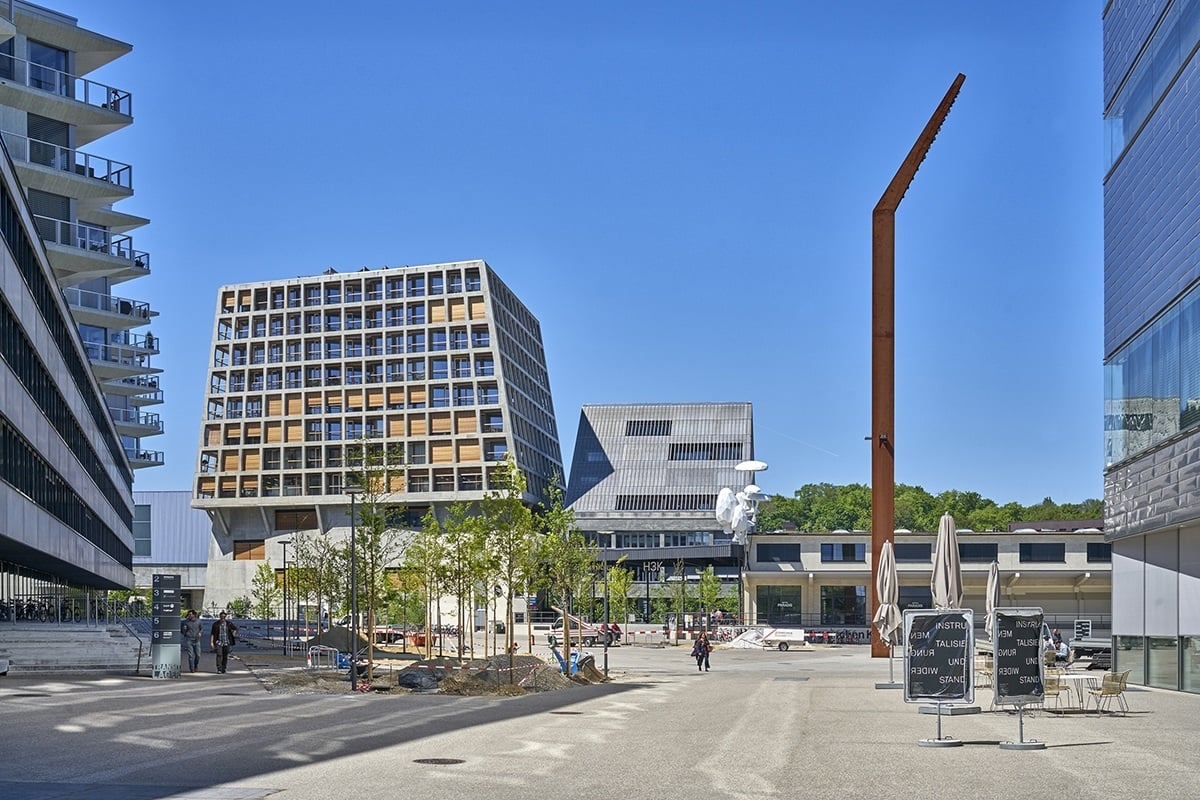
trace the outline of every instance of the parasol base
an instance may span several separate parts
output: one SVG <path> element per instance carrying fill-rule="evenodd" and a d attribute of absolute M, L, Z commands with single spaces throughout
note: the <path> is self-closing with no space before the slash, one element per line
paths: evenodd
<path fill-rule="evenodd" d="M 963 745 L 963 741 L 958 739 L 945 738 L 939 739 L 922 739 L 917 742 L 918 746 L 927 747 L 955 747 Z"/>
<path fill-rule="evenodd" d="M 1036 750 L 1045 749 L 1046 745 L 1045 742 L 1030 740 L 1032 741 L 1010 742 L 1002 742 L 998 745 L 1000 749 L 1011 750 Z"/>
<path fill-rule="evenodd" d="M 878 682 L 874 685 L 876 689 L 903 689 L 905 684 L 897 682 Z"/>
<path fill-rule="evenodd" d="M 978 706 L 957 706 L 947 705 L 941 707 L 940 712 L 938 706 L 923 706 L 919 707 L 919 713 L 924 714 L 938 715 L 939 713 L 943 716 L 953 716 L 977 714 L 981 714 L 981 708 Z"/>

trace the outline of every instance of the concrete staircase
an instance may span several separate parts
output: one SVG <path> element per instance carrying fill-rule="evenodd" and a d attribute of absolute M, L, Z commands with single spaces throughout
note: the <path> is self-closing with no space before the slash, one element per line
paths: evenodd
<path fill-rule="evenodd" d="M 34 676 L 56 674 L 135 674 L 151 669 L 149 637 L 143 636 L 141 641 L 122 625 L 99 626 L 80 624 L 32 623 L 0 623 L 0 673 L 4 672 L 6 660 L 9 676 Z"/>

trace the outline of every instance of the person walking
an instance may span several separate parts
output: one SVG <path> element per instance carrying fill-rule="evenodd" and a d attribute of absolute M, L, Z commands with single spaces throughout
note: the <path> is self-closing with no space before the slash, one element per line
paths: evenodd
<path fill-rule="evenodd" d="M 227 612 L 221 611 L 218 619 L 212 626 L 210 638 L 213 650 L 216 654 L 216 667 L 218 673 L 225 673 L 230 649 L 236 644 L 237 626 L 227 619 Z"/>
<path fill-rule="evenodd" d="M 195 673 L 199 665 L 200 657 L 200 642 L 203 626 L 198 618 L 195 610 L 189 610 L 181 625 L 181 631 L 184 653 L 186 653 L 188 666 L 191 673 Z"/>
<path fill-rule="evenodd" d="M 695 642 L 691 653 L 692 657 L 696 658 L 698 671 L 709 671 L 709 655 L 712 649 L 706 632 L 701 632 Z"/>

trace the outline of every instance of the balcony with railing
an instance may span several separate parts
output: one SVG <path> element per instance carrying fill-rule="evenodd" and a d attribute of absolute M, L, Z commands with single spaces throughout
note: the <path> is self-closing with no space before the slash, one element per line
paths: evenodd
<path fill-rule="evenodd" d="M 165 463 L 164 459 L 164 455 L 162 451 L 157 451 L 138 449 L 126 449 L 125 453 L 131 465 L 134 469 L 149 467 L 161 466 Z"/>
<path fill-rule="evenodd" d="M 56 272 L 68 274 L 87 273 L 89 277 L 108 276 L 118 280 L 126 280 L 148 275 L 150 270 L 150 258 L 148 253 L 134 249 L 132 237 L 122 234 L 115 234 L 99 226 L 35 215 L 34 220 L 39 233 L 51 252 L 51 260 Z"/>
<path fill-rule="evenodd" d="M 103 383 L 103 387 L 106 394 L 118 395 L 130 398 L 129 403 L 139 406 L 163 403 L 163 393 L 159 386 L 159 377 L 155 374 L 139 374 L 125 377 Z"/>
<path fill-rule="evenodd" d="M 80 289 L 76 287 L 67 287 L 62 290 L 64 298 L 78 321 L 88 324 L 110 325 L 114 323 L 114 319 L 135 324 L 142 324 L 147 322 L 158 313 L 151 311 L 149 303 L 112 295 L 107 293 Z"/>
<path fill-rule="evenodd" d="M 24 175 L 22 181 L 31 187 L 59 193 L 85 195 L 101 198 L 109 197 L 119 199 L 132 193 L 132 167 L 128 164 L 59 145 L 5 131 L 0 134 L 13 160 L 51 169 L 47 176 L 50 180 L 39 181 L 36 176 Z M 54 182 L 60 174 L 79 188 L 68 192 L 62 184 Z"/>
<path fill-rule="evenodd" d="M 93 342 L 85 342 L 84 346 L 96 376 L 102 381 L 126 377 L 139 373 L 144 374 L 149 372 L 148 356 L 152 351 L 142 345 L 134 344 L 108 344 Z"/>
<path fill-rule="evenodd" d="M 132 96 L 130 92 L 10 55 L 0 54 L 0 80 L 21 87 L 25 87 L 66 100 L 92 111 L 98 110 L 128 118 L 132 118 Z"/>
<path fill-rule="evenodd" d="M 109 408 L 110 413 L 115 423 L 123 433 L 129 430 L 137 429 L 132 435 L 136 436 L 155 435 L 163 433 L 163 423 L 159 414 L 155 413 L 144 413 L 135 409 Z"/>

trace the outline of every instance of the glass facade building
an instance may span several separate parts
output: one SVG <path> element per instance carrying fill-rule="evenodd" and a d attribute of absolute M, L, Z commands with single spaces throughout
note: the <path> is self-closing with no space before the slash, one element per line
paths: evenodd
<path fill-rule="evenodd" d="M 1200 691 L 1200 495 L 1200 247 L 1200 129 L 1198 123 L 1200 64 L 1200 0 L 1112 1 L 1104 8 L 1104 125 L 1107 161 L 1104 182 L 1104 371 L 1105 533 L 1112 546 L 1114 669 L 1130 671 L 1130 682 L 1186 691 Z"/>

